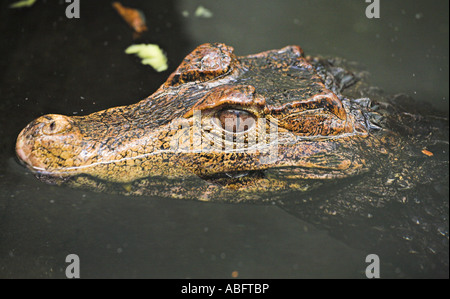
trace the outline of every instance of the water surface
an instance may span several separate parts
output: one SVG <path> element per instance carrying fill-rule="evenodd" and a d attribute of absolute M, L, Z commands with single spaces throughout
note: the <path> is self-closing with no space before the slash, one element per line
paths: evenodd
<path fill-rule="evenodd" d="M 444 112 L 448 111 L 448 10 L 448 1 L 382 1 L 381 19 L 367 19 L 364 12 L 367 4 L 363 0 L 244 1 L 123 1 L 124 5 L 140 8 L 146 15 L 149 31 L 140 41 L 159 44 L 168 55 L 169 71 L 157 73 L 134 58 L 123 53 L 125 48 L 134 42 L 132 32 L 111 7 L 111 1 L 82 1 L 81 19 L 66 19 L 64 1 L 39 1 L 31 8 L 12 10 L 4 0 L 0 5 L 1 55 L 0 66 L 0 277 L 63 278 L 68 254 L 75 253 L 81 258 L 81 277 L 214 278 L 230 278 L 233 271 L 238 271 L 240 278 L 364 278 L 365 258 L 369 252 L 333 235 L 325 228 L 316 226 L 273 205 L 239 205 L 180 201 L 161 198 L 125 197 L 52 186 L 41 183 L 16 162 L 14 152 L 15 138 L 23 127 L 34 118 L 49 113 L 80 115 L 115 106 L 135 103 L 155 91 L 186 55 L 199 44 L 209 42 L 223 42 L 234 47 L 237 55 L 244 55 L 294 44 L 301 45 L 307 54 L 339 56 L 362 63 L 372 75 L 372 82 L 389 93 L 405 93 Z M 382 277 L 425 277 L 448 276 L 448 271 L 409 272 L 394 261 L 382 261 Z M 213 18 L 195 18 L 194 11 L 200 4 L 212 11 Z M 436 200 L 449 201 L 446 188 Z M 448 245 L 448 219 L 444 228 Z"/>

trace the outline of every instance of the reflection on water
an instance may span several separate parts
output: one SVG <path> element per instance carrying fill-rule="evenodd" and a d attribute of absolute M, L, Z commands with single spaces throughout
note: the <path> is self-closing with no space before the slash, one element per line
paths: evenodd
<path fill-rule="evenodd" d="M 155 6 L 146 1 L 135 1 L 131 4 L 145 12 L 149 31 L 141 40 L 158 44 L 168 53 L 169 71 L 158 74 L 122 53 L 134 41 L 128 27 L 120 21 L 108 1 L 96 1 L 82 7 L 80 20 L 68 20 L 63 17 L 64 4 L 38 2 L 31 9 L 12 11 L 2 2 L 0 12 L 2 27 L 0 87 L 2 98 L 0 102 L 0 148 L 0 277 L 64 277 L 65 257 L 71 253 L 79 254 L 82 267 L 81 277 L 229 277 L 236 270 L 240 278 L 279 277 L 364 277 L 367 248 L 359 246 L 384 230 L 406 240 L 418 236 L 430 256 L 446 257 L 447 262 L 433 258 L 417 261 L 427 267 L 427 272 L 409 272 L 402 257 L 395 257 L 396 247 L 383 249 L 392 257 L 386 261 L 381 254 L 382 277 L 419 277 L 448 276 L 448 186 L 433 183 L 431 188 L 408 193 L 408 211 L 401 213 L 401 204 L 392 203 L 377 211 L 383 215 L 368 215 L 369 219 L 383 219 L 402 216 L 409 218 L 393 230 L 378 223 L 373 224 L 368 235 L 345 225 L 342 231 L 333 229 L 339 218 L 318 219 L 313 212 L 321 206 L 315 202 L 304 202 L 306 208 L 298 210 L 301 205 L 279 207 L 274 205 L 240 205 L 188 202 L 158 198 L 127 197 L 69 189 L 43 184 L 32 177 L 14 159 L 14 144 L 17 134 L 31 120 L 46 113 L 84 114 L 114 106 L 134 103 L 153 92 L 196 45 L 206 42 L 223 42 L 233 46 L 239 56 L 299 43 L 307 53 L 340 56 L 366 64 L 375 84 L 392 93 L 404 92 L 444 110 L 448 108 L 448 2 L 398 1 L 383 2 L 380 20 L 369 20 L 364 17 L 365 2 L 324 1 L 253 1 L 237 2 L 165 1 Z M 213 12 L 213 18 L 197 18 L 193 12 L 201 4 Z M 337 193 L 326 200 L 346 204 Z M 434 152 L 447 150 L 448 144 L 435 145 Z M 446 253 L 432 254 L 435 249 L 447 248 Z M 298 198 L 285 198 L 292 202 Z M 411 231 L 420 233 L 413 237 Z"/>

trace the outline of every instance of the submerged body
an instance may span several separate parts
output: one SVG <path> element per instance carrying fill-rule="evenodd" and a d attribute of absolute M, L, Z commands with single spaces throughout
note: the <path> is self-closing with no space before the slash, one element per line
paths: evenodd
<path fill-rule="evenodd" d="M 333 234 L 351 243 L 372 243 L 378 254 L 397 255 L 406 261 L 402 268 L 427 269 L 440 277 L 448 275 L 448 117 L 439 117 L 431 110 L 417 105 L 405 96 L 387 97 L 367 84 L 365 72 L 342 60 L 305 57 L 300 47 L 292 46 L 248 56 L 235 56 L 232 48 L 223 44 L 206 44 L 200 46 L 185 58 L 179 67 L 155 93 L 134 105 L 112 108 L 84 116 L 45 115 L 31 122 L 19 135 L 16 146 L 17 157 L 39 178 L 46 182 L 125 194 L 148 195 L 209 201 L 254 202 L 273 201 L 286 210 L 310 222 L 331 230 Z"/>

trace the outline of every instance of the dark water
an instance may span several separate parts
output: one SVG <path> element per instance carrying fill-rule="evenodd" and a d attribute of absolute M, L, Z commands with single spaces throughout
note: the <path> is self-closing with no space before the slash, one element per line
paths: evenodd
<path fill-rule="evenodd" d="M 0 277 L 64 278 L 67 254 L 76 253 L 81 259 L 81 277 L 228 278 L 237 270 L 240 278 L 304 278 L 309 277 L 364 278 L 366 251 L 330 235 L 328 231 L 291 215 L 274 205 L 239 205 L 193 202 L 155 198 L 113 196 L 51 186 L 41 183 L 17 164 L 14 158 L 14 145 L 17 134 L 32 119 L 47 113 L 74 115 L 86 114 L 109 107 L 134 103 L 152 93 L 177 66 L 183 57 L 199 44 L 207 42 L 223 42 L 233 46 L 239 56 L 295 44 L 301 45 L 306 53 L 339 56 L 365 64 L 372 75 L 372 82 L 390 93 L 406 93 L 420 101 L 430 103 L 441 111 L 448 112 L 449 83 L 448 40 L 448 1 L 381 1 L 381 19 L 367 19 L 364 13 L 367 4 L 363 0 L 277 1 L 123 1 L 124 5 L 140 8 L 145 13 L 149 30 L 139 41 L 158 44 L 166 51 L 169 61 L 169 70 L 160 74 L 123 53 L 124 49 L 134 42 L 131 31 L 111 7 L 111 1 L 81 1 L 81 19 L 66 19 L 65 14 L 65 1 L 38 1 L 32 8 L 16 10 L 8 9 L 9 0 L 0 3 L 0 55 Z M 408 272 L 393 261 L 384 261 L 381 257 L 382 277 L 425 277 L 448 276 L 448 271 Z M 193 13 L 200 4 L 213 11 L 213 18 L 196 18 Z M 448 221 L 446 231 L 448 251 Z"/>

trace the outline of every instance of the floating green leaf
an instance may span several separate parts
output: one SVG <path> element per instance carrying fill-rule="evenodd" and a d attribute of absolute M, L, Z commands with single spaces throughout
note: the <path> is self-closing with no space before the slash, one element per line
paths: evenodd
<path fill-rule="evenodd" d="M 195 16 L 198 17 L 205 18 L 209 18 L 213 17 L 213 13 L 208 9 L 202 6 L 198 6 L 195 12 Z"/>
<path fill-rule="evenodd" d="M 167 63 L 167 59 L 163 52 L 159 46 L 155 44 L 139 44 L 135 45 L 130 45 L 125 51 L 126 54 L 135 54 L 141 59 L 141 63 L 145 65 L 149 65 L 153 67 L 157 71 L 159 72 L 167 70 L 168 66 Z"/>
<path fill-rule="evenodd" d="M 14 3 L 13 3 L 8 7 L 12 8 L 16 8 L 29 7 L 33 5 L 36 1 L 37 0 L 21 0 L 23 1 L 18 1 Z"/>

